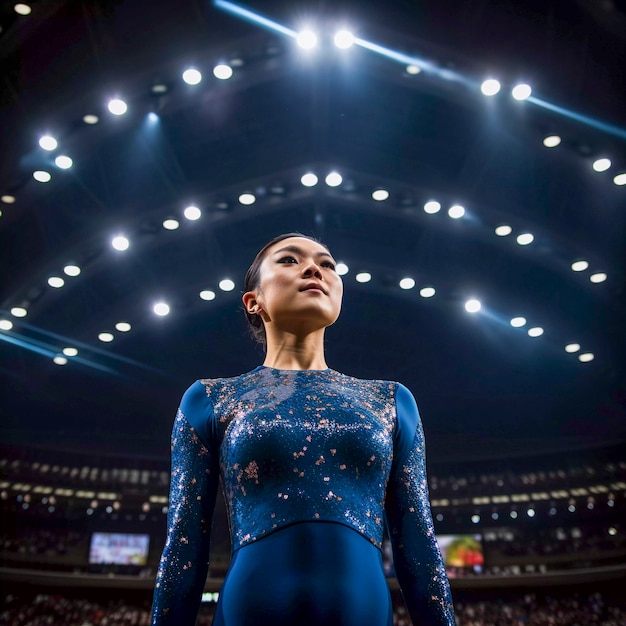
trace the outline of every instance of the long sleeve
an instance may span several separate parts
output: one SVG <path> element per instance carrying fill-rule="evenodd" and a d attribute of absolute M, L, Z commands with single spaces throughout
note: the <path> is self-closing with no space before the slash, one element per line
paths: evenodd
<path fill-rule="evenodd" d="M 153 601 L 152 626 L 194 626 L 208 570 L 211 525 L 219 479 L 219 468 L 217 454 L 208 438 L 206 393 L 200 383 L 195 383 L 184 396 L 174 422 L 171 443 L 171 477 L 166 540 L 157 574 Z"/>
<path fill-rule="evenodd" d="M 395 571 L 414 626 L 450 626 L 455 624 L 451 593 L 442 557 L 436 539 L 428 495 L 425 460 L 424 435 L 416 403 L 411 393 L 399 384 L 396 398 L 397 420 L 394 447 L 394 457 L 386 497 L 386 513 L 393 550 Z"/>

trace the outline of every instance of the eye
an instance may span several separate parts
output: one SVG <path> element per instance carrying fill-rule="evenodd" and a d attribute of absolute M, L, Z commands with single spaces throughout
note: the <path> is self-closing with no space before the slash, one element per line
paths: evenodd
<path fill-rule="evenodd" d="M 287 255 L 287 256 L 282 257 L 276 262 L 281 263 L 297 263 L 297 261 L 295 257 L 291 255 Z"/>
<path fill-rule="evenodd" d="M 335 264 L 331 261 L 326 261 L 322 263 L 323 268 L 324 267 L 327 267 L 333 270 L 335 270 Z"/>

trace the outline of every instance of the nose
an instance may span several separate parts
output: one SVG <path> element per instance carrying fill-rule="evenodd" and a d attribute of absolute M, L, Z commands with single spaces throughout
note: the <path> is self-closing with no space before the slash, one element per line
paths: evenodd
<path fill-rule="evenodd" d="M 318 279 L 322 279 L 323 277 L 320 266 L 312 259 L 305 264 L 302 270 L 302 275 L 305 277 L 314 276 L 318 278 Z"/>

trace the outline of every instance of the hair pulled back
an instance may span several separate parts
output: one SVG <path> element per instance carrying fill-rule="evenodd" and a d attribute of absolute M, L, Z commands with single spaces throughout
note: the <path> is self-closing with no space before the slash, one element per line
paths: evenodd
<path fill-rule="evenodd" d="M 263 261 L 269 248 L 283 240 L 296 237 L 303 238 L 316 242 L 328 249 L 327 246 L 314 237 L 297 232 L 291 232 L 279 235 L 273 238 L 262 247 L 256 255 L 246 273 L 244 281 L 244 293 L 255 290 L 259 286 L 260 278 L 260 268 Z M 253 339 L 265 348 L 267 343 L 264 323 L 260 315 L 249 313 L 244 307 L 244 312 L 248 323 L 248 327 Z"/>

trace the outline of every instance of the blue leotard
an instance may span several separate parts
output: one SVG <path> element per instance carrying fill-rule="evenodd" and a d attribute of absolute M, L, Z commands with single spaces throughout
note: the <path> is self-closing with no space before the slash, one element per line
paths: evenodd
<path fill-rule="evenodd" d="M 275 626 L 324 624 L 330 626 L 392 626 L 392 606 L 382 564 L 381 548 L 385 521 L 392 541 L 396 573 L 414 625 L 451 625 L 455 623 L 448 581 L 434 533 L 426 480 L 423 431 L 414 399 L 408 390 L 397 382 L 360 380 L 331 370 L 280 370 L 262 366 L 235 378 L 196 381 L 184 394 L 172 431 L 172 469 L 167 537 L 157 576 L 153 608 L 153 625 L 193 626 L 208 569 L 210 531 L 220 474 L 222 478 L 234 554 L 219 597 L 214 626 Z"/>

